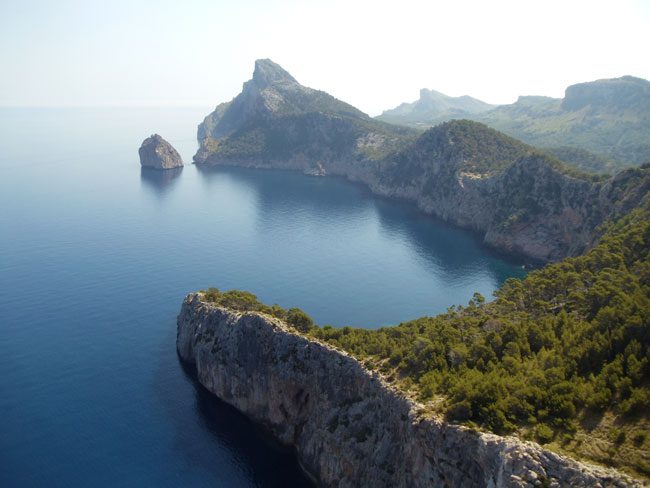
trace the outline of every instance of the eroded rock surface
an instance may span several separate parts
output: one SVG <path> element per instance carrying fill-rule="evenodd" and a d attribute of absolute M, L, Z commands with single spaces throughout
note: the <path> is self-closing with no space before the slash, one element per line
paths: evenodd
<path fill-rule="evenodd" d="M 171 169 L 175 168 L 182 167 L 183 163 L 181 157 L 174 147 L 165 140 L 159 134 L 154 134 L 143 141 L 139 151 L 140 162 L 143 167 L 161 170 Z"/>
<path fill-rule="evenodd" d="M 181 359 L 195 365 L 199 381 L 210 391 L 254 420 L 266 426 L 281 442 L 295 447 L 302 466 L 323 487 L 532 487 L 536 486 L 609 487 L 642 486 L 615 471 L 579 463 L 553 453 L 533 443 L 474 431 L 436 419 L 426 419 L 417 413 L 419 405 L 406 398 L 349 355 L 295 333 L 279 320 L 257 313 L 238 313 L 201 301 L 201 294 L 190 294 L 185 300 L 178 318 L 177 350 Z"/>

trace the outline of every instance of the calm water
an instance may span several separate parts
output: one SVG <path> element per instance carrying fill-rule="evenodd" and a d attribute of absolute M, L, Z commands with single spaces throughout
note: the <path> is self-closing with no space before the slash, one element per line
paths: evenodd
<path fill-rule="evenodd" d="M 157 131 L 177 147 L 187 162 L 195 150 L 195 127 L 209 108 L 197 109 L 0 109 L 0 487 L 112 486 L 261 486 L 307 486 L 291 452 L 282 449 L 243 417 L 204 392 L 178 362 L 175 352 L 175 317 L 186 292 L 210 286 L 250 289 L 266 302 L 303 308 L 321 324 L 376 327 L 446 310 L 451 304 L 466 303 L 475 290 L 487 296 L 508 276 L 522 276 L 521 269 L 482 248 L 472 236 L 418 214 L 409 207 L 372 197 L 361 187 L 333 178 L 314 178 L 292 173 L 229 169 L 200 171 L 192 165 L 171 173 L 141 172 L 136 153 L 141 140 Z"/>

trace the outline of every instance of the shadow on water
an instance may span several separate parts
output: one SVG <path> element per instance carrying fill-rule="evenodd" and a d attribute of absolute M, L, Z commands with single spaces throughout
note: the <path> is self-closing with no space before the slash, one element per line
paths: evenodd
<path fill-rule="evenodd" d="M 222 166 L 208 167 L 197 165 L 198 172 L 207 182 L 220 178 L 224 178 L 241 183 L 254 191 L 259 201 L 258 207 L 264 215 L 277 213 L 278 209 L 302 209 L 313 213 L 333 215 L 353 215 L 361 210 L 360 205 L 350 206 L 354 202 L 359 202 L 359 195 L 363 188 L 349 182 L 343 178 L 307 176 L 297 171 L 289 170 L 278 170 L 254 169 Z"/>
<path fill-rule="evenodd" d="M 173 425 L 175 450 L 180 455 L 184 456 L 189 470 L 208 473 L 213 486 L 251 486 L 263 488 L 282 488 L 286 487 L 313 488 L 313 484 L 300 468 L 294 451 L 281 445 L 263 428 L 249 419 L 233 407 L 218 399 L 198 382 L 194 366 L 180 361 L 175 350 L 175 327 L 168 335 L 161 348 L 161 358 L 156 376 L 156 390 Z"/>
<path fill-rule="evenodd" d="M 471 273 L 479 267 L 484 267 L 490 274 L 494 275 L 499 283 L 512 276 L 523 277 L 526 273 L 522 266 L 525 261 L 517 257 L 504 254 L 486 246 L 478 234 L 469 230 L 457 227 L 434 216 L 425 214 L 408 202 L 377 198 L 374 203 L 383 230 L 392 234 L 399 234 L 406 237 L 420 257 L 443 272 L 446 279 L 450 280 L 463 277 L 464 272 Z"/>
<path fill-rule="evenodd" d="M 279 210 L 300 209 L 310 213 L 310 221 L 317 221 L 320 215 L 337 221 L 370 211 L 376 212 L 383 232 L 407 241 L 424 263 L 438 270 L 447 281 L 461 280 L 473 276 L 477 269 L 482 269 L 494 276 L 499 283 L 512 276 L 521 278 L 527 273 L 522 267 L 525 261 L 515 256 L 507 255 L 485 246 L 477 233 L 456 227 L 434 216 L 423 213 L 410 202 L 386 198 L 375 195 L 363 184 L 351 182 L 342 177 L 309 177 L 295 171 L 285 170 L 262 170 L 234 167 L 205 167 L 198 165 L 199 173 L 206 179 L 227 178 L 244 184 L 253 190 L 258 200 L 258 208 L 263 222 L 266 215 L 277 214 Z"/>
<path fill-rule="evenodd" d="M 183 171 L 183 167 L 175 168 L 164 170 L 158 170 L 150 168 L 141 167 L 141 173 L 140 173 L 142 185 L 152 189 L 157 195 L 162 196 L 172 188 L 177 182 L 179 177 Z"/>

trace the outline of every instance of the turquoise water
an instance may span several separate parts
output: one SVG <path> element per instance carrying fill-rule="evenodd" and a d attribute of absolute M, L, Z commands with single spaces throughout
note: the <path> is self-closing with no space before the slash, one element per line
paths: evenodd
<path fill-rule="evenodd" d="M 522 276 L 522 268 L 484 249 L 473 236 L 415 212 L 410 206 L 373 197 L 362 187 L 340 179 L 307 177 L 296 173 L 230 169 L 200 170 L 194 166 L 167 173 L 140 171 L 136 152 L 143 138 L 156 131 L 175 145 L 187 162 L 195 150 L 195 125 L 209 109 L 0 109 L 0 466 L 0 487 L 106 486 L 308 486 L 291 452 L 283 449 L 235 411 L 205 393 L 179 363 L 175 353 L 175 317 L 185 293 L 210 286 L 251 290 L 265 302 L 304 308 L 320 324 L 377 327 L 443 311 L 452 304 L 467 302 L 475 290 L 487 296 L 508 276 Z"/>

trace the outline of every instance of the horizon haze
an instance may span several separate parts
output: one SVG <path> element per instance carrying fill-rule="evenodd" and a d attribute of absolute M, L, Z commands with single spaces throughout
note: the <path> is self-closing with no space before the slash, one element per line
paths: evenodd
<path fill-rule="evenodd" d="M 421 88 L 433 89 L 451 96 L 469 95 L 492 104 L 513 103 L 521 94 L 561 97 L 569 84 L 628 75 L 650 79 L 650 69 L 643 51 L 650 42 L 650 4 L 639 0 L 562 3 L 558 1 L 526 3 L 504 0 L 488 5 L 473 1 L 427 3 L 408 0 L 396 11 L 389 2 L 360 1 L 350 5 L 341 1 L 277 2 L 250 1 L 236 5 L 220 2 L 191 1 L 182 3 L 142 1 L 133 4 L 120 0 L 107 5 L 68 0 L 53 4 L 40 0 L 25 2 L 10 0 L 0 5 L 0 65 L 4 67 L 0 85 L 0 106 L 83 107 L 112 106 L 211 106 L 232 99 L 251 75 L 255 58 L 270 58 L 292 73 L 304 85 L 326 91 L 374 116 L 403 102 L 415 101 Z"/>

